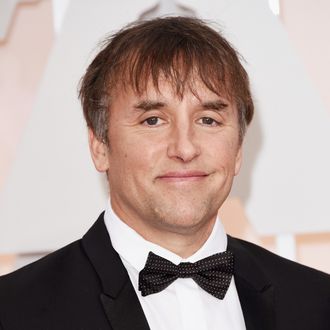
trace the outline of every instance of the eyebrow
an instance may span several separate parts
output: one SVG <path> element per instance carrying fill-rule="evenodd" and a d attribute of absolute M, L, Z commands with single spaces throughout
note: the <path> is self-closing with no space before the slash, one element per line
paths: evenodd
<path fill-rule="evenodd" d="M 142 101 L 134 105 L 134 108 L 139 110 L 148 111 L 163 108 L 165 105 L 165 103 L 157 101 L 145 100 Z"/>
<path fill-rule="evenodd" d="M 215 110 L 220 111 L 226 109 L 228 107 L 228 103 L 222 100 L 217 100 L 213 101 L 203 102 L 202 103 L 201 105 L 203 109 L 208 110 Z"/>
<path fill-rule="evenodd" d="M 138 110 L 148 111 L 152 110 L 156 110 L 165 107 L 166 104 L 164 102 L 148 100 L 143 100 L 134 105 L 134 108 Z M 222 111 L 226 108 L 228 107 L 228 103 L 224 101 L 219 99 L 219 100 L 203 102 L 201 103 L 201 107 L 206 110 L 211 110 Z"/>

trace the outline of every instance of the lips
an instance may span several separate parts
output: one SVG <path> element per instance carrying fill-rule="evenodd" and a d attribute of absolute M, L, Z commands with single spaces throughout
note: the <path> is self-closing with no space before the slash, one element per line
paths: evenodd
<path fill-rule="evenodd" d="M 158 176 L 158 179 L 171 182 L 190 181 L 198 181 L 203 179 L 207 177 L 208 175 L 209 174 L 203 171 L 190 171 L 184 170 L 186 171 L 174 171 L 168 172 L 160 176 Z"/>

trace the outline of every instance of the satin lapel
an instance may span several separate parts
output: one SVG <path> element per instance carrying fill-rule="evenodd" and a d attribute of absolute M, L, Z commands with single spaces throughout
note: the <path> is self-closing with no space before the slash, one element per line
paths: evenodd
<path fill-rule="evenodd" d="M 244 244 L 239 240 L 228 236 L 228 249 L 234 253 L 235 258 L 234 277 L 243 313 L 247 330 L 276 330 L 275 318 L 276 320 L 274 301 L 274 288 L 268 278 L 263 271 L 255 255 L 252 255 L 248 244 Z"/>
<path fill-rule="evenodd" d="M 108 319 L 111 325 L 114 330 L 150 330 L 146 319 L 137 297 L 133 288 L 130 282 L 128 281 L 122 290 L 120 294 L 115 298 L 110 297 L 104 294 L 101 294 L 101 300 L 103 304 L 104 309 Z"/>
<path fill-rule="evenodd" d="M 100 298 L 106 315 L 113 330 L 150 330 L 138 298 L 128 276 L 127 272 L 121 261 L 120 257 L 113 248 L 103 219 L 102 213 L 96 222 L 83 238 L 82 244 L 87 255 L 100 279 L 103 292 L 100 293 Z"/>
<path fill-rule="evenodd" d="M 273 302 L 273 297 L 274 291 L 272 286 L 267 287 L 263 290 L 259 291 L 252 287 L 242 279 L 235 275 L 235 283 L 237 288 L 247 330 L 259 330 L 263 329 L 268 330 L 276 330 L 275 321 L 275 316 Z"/>

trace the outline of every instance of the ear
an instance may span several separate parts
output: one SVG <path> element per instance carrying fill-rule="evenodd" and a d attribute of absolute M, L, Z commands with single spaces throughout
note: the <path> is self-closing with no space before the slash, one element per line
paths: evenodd
<path fill-rule="evenodd" d="M 239 172 L 241 167 L 242 161 L 242 144 L 241 144 L 238 149 L 236 156 L 235 163 L 235 176 L 238 175 Z"/>
<path fill-rule="evenodd" d="M 91 155 L 95 168 L 100 172 L 106 172 L 109 168 L 109 163 L 108 156 L 109 150 L 107 144 L 99 140 L 91 129 L 88 129 L 89 146 Z"/>

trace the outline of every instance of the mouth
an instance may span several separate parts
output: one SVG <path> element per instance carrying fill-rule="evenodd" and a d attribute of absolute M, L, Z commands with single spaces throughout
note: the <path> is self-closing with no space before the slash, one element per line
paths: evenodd
<path fill-rule="evenodd" d="M 171 172 L 168 172 L 162 175 L 157 177 L 159 179 L 163 181 L 170 182 L 187 182 L 200 181 L 204 179 L 209 176 L 209 174 L 205 172 L 201 171 L 175 171 Z"/>

